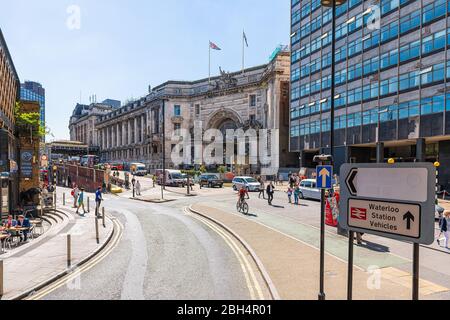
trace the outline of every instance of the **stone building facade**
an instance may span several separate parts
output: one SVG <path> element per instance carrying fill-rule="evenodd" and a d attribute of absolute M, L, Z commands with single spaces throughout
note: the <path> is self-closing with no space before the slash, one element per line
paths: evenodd
<path fill-rule="evenodd" d="M 89 146 L 90 153 L 99 153 L 100 149 L 100 144 L 98 140 L 98 134 L 96 126 L 96 122 L 101 116 L 109 113 L 115 109 L 111 106 L 103 103 L 94 103 L 87 105 L 77 104 L 75 108 L 69 123 L 70 137 L 71 141 L 79 141 Z"/>
<path fill-rule="evenodd" d="M 289 51 L 280 51 L 270 63 L 233 73 L 227 73 L 221 70 L 221 76 L 197 81 L 169 81 L 152 89 L 147 96 L 99 117 L 95 126 L 98 133 L 97 137 L 101 151 L 102 160 L 109 163 L 138 162 L 145 163 L 151 171 L 162 167 L 163 149 L 165 149 L 166 168 L 175 168 L 180 167 L 172 162 L 171 154 L 175 145 L 171 138 L 176 129 L 185 129 L 192 132 L 195 123 L 201 122 L 203 130 L 214 128 L 220 130 L 244 128 L 267 129 L 279 129 L 280 134 L 278 138 L 279 154 L 279 166 L 275 167 L 268 166 L 246 167 L 245 173 L 276 174 L 282 167 L 296 167 L 299 159 L 292 156 L 288 151 L 290 59 Z M 186 168 L 193 167 L 193 162 L 182 165 Z"/>

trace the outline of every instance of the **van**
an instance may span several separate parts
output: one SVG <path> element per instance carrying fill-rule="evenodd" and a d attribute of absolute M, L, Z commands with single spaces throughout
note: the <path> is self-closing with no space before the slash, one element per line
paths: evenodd
<path fill-rule="evenodd" d="M 141 163 L 131 163 L 130 166 L 130 172 L 133 173 L 138 176 L 144 176 L 148 173 L 146 165 Z"/>
<path fill-rule="evenodd" d="M 179 170 L 165 170 L 165 185 L 167 186 L 180 187 L 184 187 L 186 186 L 186 182 L 181 171 Z M 163 170 L 159 169 L 157 169 L 155 174 L 157 178 L 157 183 L 160 185 L 164 184 L 163 183 Z"/>

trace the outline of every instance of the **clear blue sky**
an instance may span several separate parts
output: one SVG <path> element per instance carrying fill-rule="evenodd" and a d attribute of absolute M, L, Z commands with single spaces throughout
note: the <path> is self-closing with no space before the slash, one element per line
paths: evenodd
<path fill-rule="evenodd" d="M 69 137 L 68 124 L 69 118 L 82 93 L 82 103 L 89 103 L 89 95 L 96 94 L 98 102 L 109 97 L 123 101 L 143 96 L 147 93 L 148 85 L 156 86 L 168 80 L 192 80 L 208 77 L 208 40 L 215 42 L 224 51 L 214 51 L 212 57 L 212 73 L 217 75 L 219 66 L 228 71 L 241 70 L 242 30 L 246 31 L 250 46 L 246 53 L 246 67 L 267 63 L 270 55 L 278 44 L 289 44 L 290 0 L 73 0 L 15 0 L 2 2 L 0 13 L 0 24 L 21 80 L 40 81 L 46 89 L 47 107 L 46 111 L 47 123 L 54 135 L 51 139 L 65 139 Z M 77 5 L 81 10 L 81 29 L 71 31 L 66 24 L 70 15 L 66 9 L 71 5 Z"/>

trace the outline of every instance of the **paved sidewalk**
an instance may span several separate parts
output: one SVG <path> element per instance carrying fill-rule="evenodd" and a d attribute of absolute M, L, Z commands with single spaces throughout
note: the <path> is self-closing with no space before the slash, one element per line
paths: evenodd
<path fill-rule="evenodd" d="M 70 234 L 72 239 L 72 266 L 76 268 L 76 265 L 90 256 L 102 248 L 109 239 L 113 231 L 113 225 L 111 220 L 106 219 L 106 229 L 102 225 L 102 220 L 99 220 L 99 228 L 100 242 L 98 245 L 96 239 L 94 213 L 91 206 L 91 212 L 84 217 L 81 217 L 75 214 L 75 209 L 70 208 L 68 204 L 63 207 L 61 201 L 62 188 L 59 188 L 58 201 L 58 209 L 67 213 L 70 217 L 69 222 L 61 231 L 56 234 L 43 235 L 44 239 L 42 239 L 38 246 L 32 246 L 28 249 L 22 250 L 4 260 L 4 295 L 0 300 L 8 300 L 31 290 L 43 283 L 67 270 L 67 249 L 66 242 L 67 234 Z M 66 194 L 71 192 L 65 189 Z"/>
<path fill-rule="evenodd" d="M 319 251 L 316 246 L 298 239 L 289 234 L 283 233 L 241 216 L 228 213 L 223 210 L 200 204 L 194 204 L 192 208 L 226 225 L 240 236 L 252 247 L 265 267 L 282 299 L 317 300 L 319 288 Z M 380 269 L 374 272 L 366 272 L 363 268 L 355 267 L 354 272 L 354 299 L 386 300 L 411 299 L 411 278 L 409 274 L 391 267 Z M 347 263 L 341 258 L 327 252 L 325 260 L 325 291 L 328 299 L 335 300 L 346 299 L 347 277 Z M 443 292 L 449 289 L 421 280 L 420 283 L 422 299 L 433 299 L 435 293 Z"/>

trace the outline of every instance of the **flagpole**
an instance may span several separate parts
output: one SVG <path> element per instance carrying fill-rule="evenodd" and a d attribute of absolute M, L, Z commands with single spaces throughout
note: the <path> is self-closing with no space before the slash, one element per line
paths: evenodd
<path fill-rule="evenodd" d="M 210 86 L 211 80 L 211 44 L 210 40 L 208 45 L 209 49 L 209 74 L 208 83 Z"/>
<path fill-rule="evenodd" d="M 242 73 L 244 73 L 245 63 L 245 43 L 244 32 L 246 31 L 243 31 L 242 38 Z"/>

